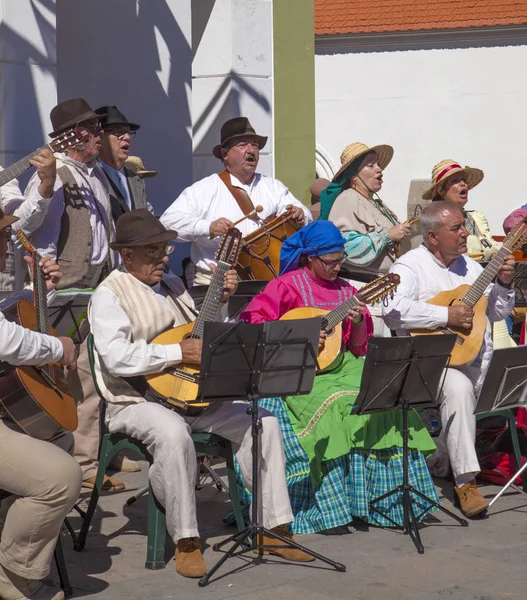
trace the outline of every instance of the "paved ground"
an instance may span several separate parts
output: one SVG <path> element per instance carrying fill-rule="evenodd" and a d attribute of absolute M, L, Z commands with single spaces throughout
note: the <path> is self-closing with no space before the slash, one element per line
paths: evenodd
<path fill-rule="evenodd" d="M 298 536 L 301 543 L 346 565 L 347 573 L 337 573 L 319 561 L 310 565 L 292 565 L 275 558 L 257 563 L 246 558 L 230 559 L 207 588 L 199 588 L 196 581 L 183 579 L 175 572 L 172 543 L 167 543 L 167 568 L 159 571 L 145 571 L 147 514 L 145 497 L 131 507 L 123 506 L 126 499 L 147 482 L 146 462 L 142 473 L 124 475 L 129 490 L 122 493 L 105 495 L 101 499 L 84 552 L 75 553 L 67 533 L 63 538 L 71 581 L 77 598 L 104 599 L 227 599 L 248 598 L 258 600 L 321 600 L 326 598 L 368 600 L 382 599 L 401 600 L 446 598 L 452 600 L 501 600 L 507 598 L 525 598 L 527 549 L 527 498 L 515 493 L 508 494 L 498 501 L 487 519 L 470 523 L 469 528 L 462 528 L 442 513 L 421 531 L 426 554 L 418 555 L 410 539 L 398 532 L 362 527 L 350 527 L 350 534 L 338 536 Z M 234 531 L 220 522 L 229 507 L 227 495 L 211 485 L 197 492 L 201 533 L 208 565 L 212 565 L 220 554 L 212 551 L 212 544 Z M 445 507 L 450 508 L 450 486 L 446 484 L 438 487 Z M 488 485 L 483 492 L 490 497 L 499 489 Z M 80 519 L 72 514 L 72 522 L 77 530 L 80 525 Z"/>

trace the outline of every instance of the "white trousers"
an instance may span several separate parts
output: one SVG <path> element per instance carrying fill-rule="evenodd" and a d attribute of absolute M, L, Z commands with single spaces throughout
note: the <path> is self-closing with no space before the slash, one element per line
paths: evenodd
<path fill-rule="evenodd" d="M 462 369 L 450 368 L 446 369 L 446 376 L 439 400 L 440 406 L 442 429 L 440 436 L 441 441 L 445 444 L 452 469 L 455 478 L 472 474 L 474 476 L 479 472 L 480 468 L 475 449 L 476 419 L 473 413 L 476 401 L 475 395 L 480 383 L 481 369 L 472 367 L 466 367 Z"/>
<path fill-rule="evenodd" d="M 122 432 L 143 442 L 153 457 L 149 478 L 156 497 L 165 508 L 168 532 L 174 540 L 199 536 L 196 513 L 195 490 L 197 460 L 191 436 L 192 432 L 215 433 L 231 441 L 248 490 L 252 489 L 251 450 L 252 446 L 251 417 L 246 411 L 248 403 L 239 401 L 217 403 L 196 417 L 185 417 L 156 403 L 146 402 L 135 404 L 108 404 L 106 418 L 110 432 Z M 260 521 L 266 529 L 291 522 L 293 517 L 285 477 L 285 458 L 281 433 L 277 419 L 268 412 L 260 410 L 262 425 L 260 437 L 261 446 L 259 454 L 259 491 Z"/>

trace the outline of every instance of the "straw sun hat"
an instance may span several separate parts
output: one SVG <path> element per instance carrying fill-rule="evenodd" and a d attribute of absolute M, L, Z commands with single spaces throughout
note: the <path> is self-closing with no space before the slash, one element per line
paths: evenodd
<path fill-rule="evenodd" d="M 472 168 L 468 166 L 462 167 L 456 162 L 450 159 L 445 159 L 434 166 L 432 172 L 432 186 L 422 194 L 422 199 L 431 200 L 436 196 L 441 185 L 453 174 L 461 172 L 465 173 L 467 185 L 469 190 L 478 185 L 484 177 L 483 171 L 476 168 Z"/>
<path fill-rule="evenodd" d="M 343 151 L 340 158 L 342 166 L 338 171 L 333 178 L 333 182 L 339 177 L 354 160 L 371 152 L 376 152 L 379 166 L 384 170 L 390 162 L 393 156 L 393 147 L 386 145 L 378 145 L 370 147 L 363 143 L 359 142 L 355 142 L 347 146 Z"/>
<path fill-rule="evenodd" d="M 125 166 L 135 173 L 143 178 L 147 178 L 156 176 L 159 172 L 151 170 L 146 170 L 141 158 L 137 156 L 129 156 L 125 162 Z"/>

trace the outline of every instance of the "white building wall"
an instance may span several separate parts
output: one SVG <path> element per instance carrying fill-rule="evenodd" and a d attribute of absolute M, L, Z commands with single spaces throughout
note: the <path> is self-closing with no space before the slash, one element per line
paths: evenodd
<path fill-rule="evenodd" d="M 0 0 L 0 164 L 5 167 L 47 142 L 50 129 L 49 112 L 56 103 L 56 54 L 55 31 L 55 0 Z"/>
<path fill-rule="evenodd" d="M 519 46 L 352 53 L 344 54 L 320 54 L 316 56 L 316 90 L 317 146 L 327 152 L 336 164 L 340 164 L 340 153 L 350 142 L 361 141 L 370 145 L 385 143 L 393 145 L 395 151 L 393 161 L 386 170 L 381 196 L 401 219 L 405 219 L 410 179 L 430 178 L 433 165 L 445 158 L 452 158 L 462 164 L 482 168 L 486 178 L 470 195 L 468 207 L 480 209 L 488 216 L 493 234 L 502 234 L 501 224 L 505 216 L 515 208 L 527 202 L 526 151 L 527 127 L 527 45 Z"/>
<path fill-rule="evenodd" d="M 258 133 L 269 137 L 266 147 L 261 151 L 259 170 L 268 175 L 273 175 L 273 109 L 273 49 L 272 0 L 220 0 L 201 2 L 195 0 L 192 4 L 192 38 L 193 51 L 192 74 L 192 123 L 194 140 L 193 179 L 198 180 L 223 168 L 220 161 L 211 155 L 212 148 L 219 142 L 221 125 L 230 118 L 237 116 L 247 116 Z"/>

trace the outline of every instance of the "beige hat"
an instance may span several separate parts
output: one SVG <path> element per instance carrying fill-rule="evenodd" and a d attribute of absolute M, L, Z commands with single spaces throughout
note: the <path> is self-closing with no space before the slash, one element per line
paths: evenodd
<path fill-rule="evenodd" d="M 469 190 L 478 185 L 484 177 L 484 172 L 479 169 L 466 166 L 463 168 L 456 162 L 450 159 L 445 159 L 434 166 L 432 172 L 432 186 L 423 193 L 422 199 L 429 200 L 433 199 L 438 193 L 439 188 L 450 176 L 456 173 L 464 172 Z"/>
<path fill-rule="evenodd" d="M 143 178 L 155 177 L 159 173 L 156 171 L 146 170 L 142 161 L 140 157 L 136 156 L 129 156 L 126 160 L 124 166 Z"/>
<path fill-rule="evenodd" d="M 379 145 L 370 147 L 360 142 L 356 142 L 347 146 L 343 151 L 340 158 L 342 166 L 332 179 L 334 182 L 346 169 L 354 160 L 371 152 L 375 152 L 377 155 L 379 166 L 384 170 L 390 162 L 393 156 L 394 151 L 392 146 L 386 145 Z"/>

